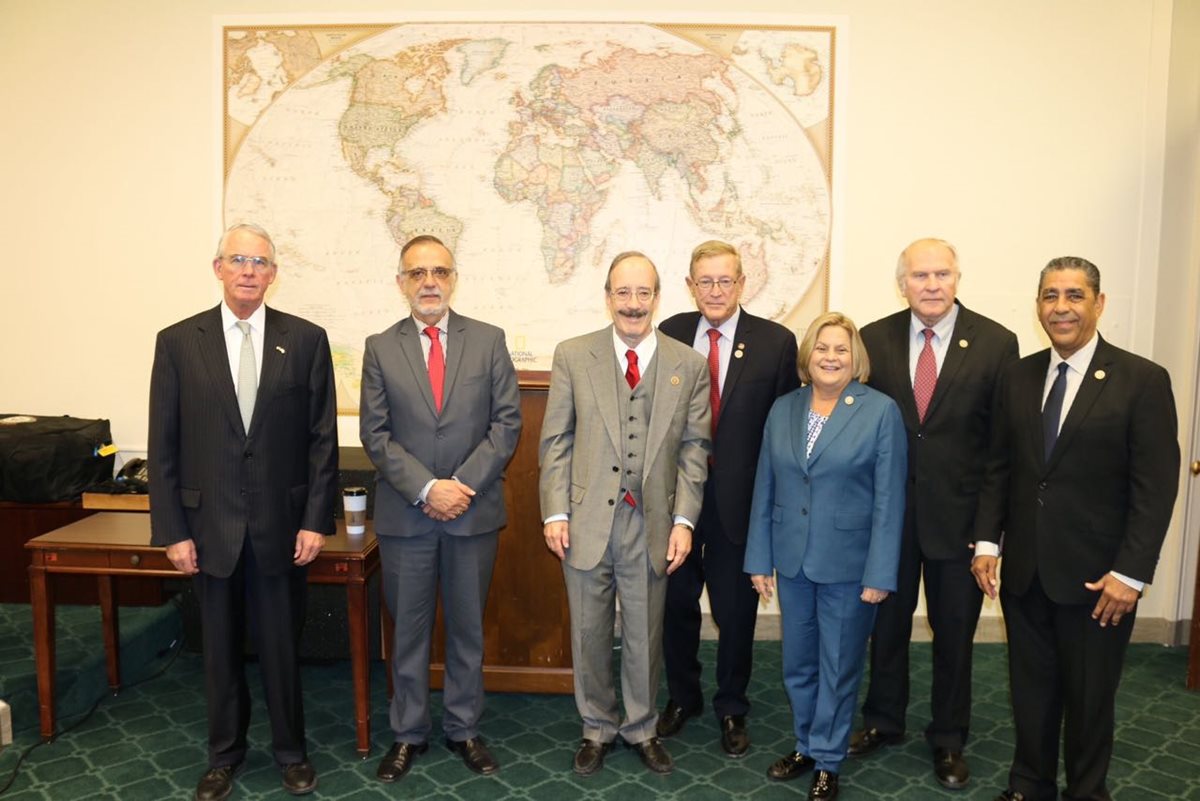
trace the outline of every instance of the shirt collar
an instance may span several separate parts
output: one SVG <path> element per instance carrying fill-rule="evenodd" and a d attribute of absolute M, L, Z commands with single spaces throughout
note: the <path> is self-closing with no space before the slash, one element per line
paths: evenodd
<path fill-rule="evenodd" d="M 1094 332 L 1092 338 L 1087 343 L 1068 358 L 1064 360 L 1052 346 L 1050 350 L 1050 361 L 1048 369 L 1048 374 L 1057 370 L 1059 364 L 1064 362 L 1068 364 L 1069 369 L 1081 375 L 1085 373 L 1093 358 L 1099 342 L 1098 334 Z"/>
<path fill-rule="evenodd" d="M 265 304 L 260 304 L 256 310 L 245 320 L 250 323 L 251 329 L 260 333 L 264 331 L 265 323 L 265 313 L 266 309 Z M 227 331 L 234 328 L 239 319 L 236 315 L 223 300 L 221 304 L 222 329 Z"/>
<path fill-rule="evenodd" d="M 448 333 L 448 323 L 449 309 L 434 325 L 438 328 L 441 333 Z M 428 325 L 414 316 L 416 315 L 410 315 L 418 332 L 423 332 Z"/>
<path fill-rule="evenodd" d="M 716 327 L 723 338 L 733 341 L 739 320 L 741 311 L 739 305 L 731 316 L 719 326 Z M 701 313 L 698 325 L 698 332 L 706 332 L 713 327 Z"/>
<path fill-rule="evenodd" d="M 910 313 L 911 325 L 911 337 L 915 339 L 919 338 L 923 339 L 923 332 L 926 327 L 931 327 L 939 343 L 945 341 L 952 335 L 959 311 L 959 304 L 955 302 L 948 313 L 940 320 L 932 326 L 926 326 L 914 313 Z"/>
<path fill-rule="evenodd" d="M 639 364 L 643 365 L 648 364 L 650 358 L 656 350 L 656 331 L 652 326 L 650 332 L 633 350 L 637 353 Z M 620 359 L 625 359 L 629 347 L 618 335 L 614 324 L 612 328 L 612 336 L 615 352 Z"/>

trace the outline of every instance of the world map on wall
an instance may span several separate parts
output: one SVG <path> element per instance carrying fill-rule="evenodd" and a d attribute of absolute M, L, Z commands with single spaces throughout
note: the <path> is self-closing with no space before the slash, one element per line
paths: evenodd
<path fill-rule="evenodd" d="M 459 274 L 455 310 L 504 327 L 514 361 L 519 369 L 546 369 L 558 341 L 606 325 L 602 286 L 610 259 L 620 251 L 642 250 L 659 266 L 663 284 L 658 318 L 693 307 L 684 284 L 691 248 L 707 239 L 724 239 L 739 248 L 747 280 L 742 302 L 752 313 L 793 323 L 803 301 L 821 312 L 828 267 L 832 177 L 834 29 L 547 23 L 414 23 L 392 26 L 232 27 L 224 29 L 224 220 L 258 222 L 273 234 L 281 267 L 268 303 L 324 325 L 331 337 L 341 410 L 356 411 L 363 341 L 408 313 L 395 281 L 400 246 L 415 234 L 435 234 L 455 253 Z"/>

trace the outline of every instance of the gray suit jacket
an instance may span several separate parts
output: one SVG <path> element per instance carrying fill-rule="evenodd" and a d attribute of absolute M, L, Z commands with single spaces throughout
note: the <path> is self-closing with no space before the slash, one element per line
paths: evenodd
<path fill-rule="evenodd" d="M 541 509 L 543 519 L 558 514 L 569 514 L 570 545 L 565 560 L 575 569 L 588 570 L 597 565 L 608 542 L 621 482 L 621 447 L 612 327 L 559 343 L 555 353 L 539 448 Z M 656 352 L 657 374 L 643 469 L 642 506 L 651 565 L 660 576 L 666 569 L 666 554 L 674 515 L 681 515 L 694 523 L 699 520 L 710 445 L 709 379 L 705 360 L 694 350 L 664 335 L 659 335 Z"/>
<path fill-rule="evenodd" d="M 502 329 L 449 312 L 443 408 L 440 415 L 436 412 L 418 330 L 410 315 L 379 334 L 368 337 L 363 361 L 360 408 L 360 438 L 379 475 L 375 505 L 375 529 L 379 536 L 413 536 L 427 533 L 440 526 L 451 535 L 471 535 L 494 531 L 506 523 L 501 473 L 516 448 L 521 426 L 517 379 Z M 477 491 L 467 512 L 455 520 L 440 523 L 425 515 L 417 502 L 420 492 L 431 479 L 453 477 Z"/>

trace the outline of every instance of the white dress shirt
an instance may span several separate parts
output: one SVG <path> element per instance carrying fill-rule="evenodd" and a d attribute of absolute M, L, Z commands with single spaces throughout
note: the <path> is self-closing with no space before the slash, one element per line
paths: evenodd
<path fill-rule="evenodd" d="M 930 341 L 932 351 L 935 357 L 937 374 L 940 375 L 948 347 L 958 315 L 959 308 L 958 304 L 953 304 L 949 312 L 933 326 L 926 326 L 915 314 L 911 314 L 909 353 L 909 362 L 910 384 L 915 384 L 916 370 L 919 356 L 925 345 L 924 329 L 928 327 L 932 328 L 934 334 Z"/>
<path fill-rule="evenodd" d="M 730 318 L 723 322 L 717 329 L 720 333 L 718 341 L 719 363 L 719 389 L 722 394 L 731 357 L 737 325 L 740 318 L 740 306 Z M 698 322 L 693 344 L 693 348 L 707 359 L 710 347 L 708 332 L 713 327 L 702 314 Z"/>
<path fill-rule="evenodd" d="M 223 300 L 221 307 L 222 323 L 233 385 L 236 391 L 238 383 L 240 359 L 244 336 L 237 324 L 240 320 Z M 261 304 L 246 320 L 250 325 L 250 336 L 255 358 L 256 374 L 256 385 L 260 384 L 264 349 L 265 304 Z"/>

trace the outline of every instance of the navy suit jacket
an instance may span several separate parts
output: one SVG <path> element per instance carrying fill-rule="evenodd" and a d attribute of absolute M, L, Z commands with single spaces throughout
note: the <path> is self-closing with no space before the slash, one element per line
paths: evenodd
<path fill-rule="evenodd" d="M 330 350 L 325 330 L 305 320 L 267 307 L 264 328 L 263 362 L 250 430 L 244 430 L 231 371 L 219 305 L 159 332 L 151 375 L 148 456 L 152 544 L 161 547 L 190 539 L 194 540 L 200 572 L 226 579 L 237 565 L 246 535 L 251 539 L 260 572 L 278 575 L 292 568 L 296 536 L 300 528 L 332 535 L 337 491 L 336 403 Z"/>
<path fill-rule="evenodd" d="M 1098 595 L 1083 586 L 1112 571 L 1146 583 L 1152 581 L 1161 546 L 1169 524 L 1178 487 L 1180 456 L 1175 405 L 1167 372 L 1154 363 L 1101 340 L 1064 421 L 1049 460 L 1045 459 L 1041 410 L 1050 357 L 1048 349 L 1016 362 L 1004 375 L 996 443 L 976 526 L 977 539 L 1003 543 L 1003 582 L 1008 591 L 1023 596 L 1036 573 L 1048 598 L 1059 604 L 1094 604 Z"/>
<path fill-rule="evenodd" d="M 863 586 L 888 591 L 896 590 L 901 531 L 904 517 L 906 462 L 906 435 L 899 410 L 890 398 L 855 381 L 851 381 L 825 424 L 808 458 L 805 454 L 812 389 L 808 385 L 777 399 L 768 417 L 757 469 L 744 568 L 751 575 L 770 575 L 773 569 L 783 576 L 794 579 L 802 569 L 808 579 L 817 583 L 859 583 Z"/>
<path fill-rule="evenodd" d="M 733 543 L 744 544 L 759 454 L 766 418 L 776 398 L 799 387 L 796 362 L 797 346 L 795 335 L 785 327 L 742 310 L 736 327 L 733 346 L 721 395 L 719 420 L 712 446 L 713 464 L 708 473 L 709 497 L 716 506 L 715 517 L 724 536 Z M 701 314 L 697 311 L 676 314 L 660 325 L 661 332 L 692 347 Z"/>

